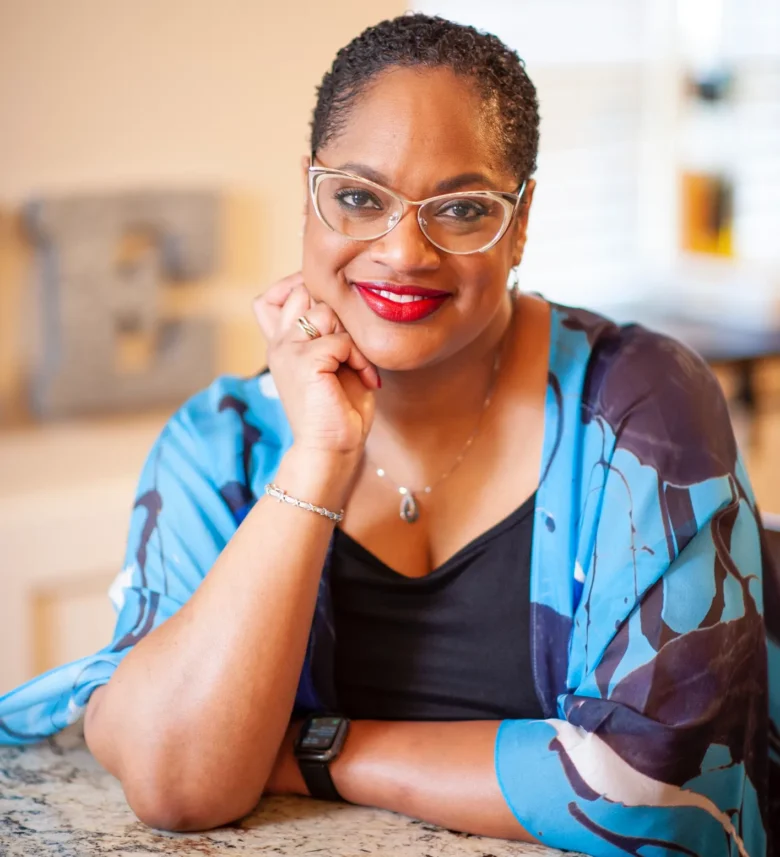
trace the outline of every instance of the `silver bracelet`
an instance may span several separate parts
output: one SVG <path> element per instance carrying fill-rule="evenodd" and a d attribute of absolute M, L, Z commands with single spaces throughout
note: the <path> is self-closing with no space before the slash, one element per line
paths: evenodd
<path fill-rule="evenodd" d="M 284 502 L 318 514 L 327 518 L 337 523 L 342 521 L 344 516 L 343 508 L 339 513 L 333 512 L 323 507 L 297 499 L 291 496 L 273 482 L 265 485 L 265 493 L 280 502 Z"/>

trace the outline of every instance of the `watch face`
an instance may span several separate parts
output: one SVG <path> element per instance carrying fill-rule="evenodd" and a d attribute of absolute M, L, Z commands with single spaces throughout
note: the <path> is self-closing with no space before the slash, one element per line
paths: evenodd
<path fill-rule="evenodd" d="M 316 717 L 309 721 L 305 734 L 300 737 L 299 748 L 304 751 L 325 751 L 331 748 L 337 735 L 342 718 L 338 717 Z"/>

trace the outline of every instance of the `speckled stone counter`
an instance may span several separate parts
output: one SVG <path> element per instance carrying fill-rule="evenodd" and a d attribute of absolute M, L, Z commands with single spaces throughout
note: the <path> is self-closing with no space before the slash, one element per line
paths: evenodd
<path fill-rule="evenodd" d="M 23 749 L 0 747 L 0 857 L 36 857 L 41 854 L 56 857 L 91 857 L 96 854 L 117 857 L 157 854 L 243 857 L 258 854 L 291 855 L 315 854 L 319 857 L 361 857 L 365 855 L 409 855 L 413 857 L 453 857 L 458 854 L 479 857 L 515 857 L 522 855 L 553 857 L 562 853 L 541 847 L 454 833 L 384 811 L 294 798 L 265 798 L 253 814 L 232 826 L 201 834 L 173 834 L 154 831 L 139 822 L 128 808 L 118 782 L 103 771 L 85 747 L 77 726 L 43 744 Z"/>

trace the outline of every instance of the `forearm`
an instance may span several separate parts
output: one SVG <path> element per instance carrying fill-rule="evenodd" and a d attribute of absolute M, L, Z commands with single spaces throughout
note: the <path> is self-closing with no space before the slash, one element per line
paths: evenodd
<path fill-rule="evenodd" d="M 358 721 L 348 738 L 342 757 L 335 762 L 333 776 L 338 790 L 347 801 L 388 809 L 451 829 L 500 838 L 534 841 L 515 819 L 502 796 L 495 772 L 494 756 L 496 736 L 500 723 L 492 721 L 450 722 L 445 723 Z"/>
<path fill-rule="evenodd" d="M 348 802 L 391 810 L 447 828 L 480 835 L 533 842 L 537 841 L 518 823 L 505 801 L 497 780 L 494 761 L 496 736 L 500 723 L 496 721 L 480 721 L 435 723 L 419 722 L 353 721 L 342 755 L 331 766 L 331 775 L 340 794 Z M 298 726 L 292 726 L 287 734 L 286 743 L 277 761 L 270 790 L 307 793 L 292 753 L 292 742 Z"/>
<path fill-rule="evenodd" d="M 133 809 L 164 800 L 195 808 L 203 801 L 213 808 L 213 817 L 194 820 L 197 827 L 223 823 L 249 809 L 260 794 L 289 719 L 315 604 L 321 571 L 334 524 L 326 518 L 262 497 L 251 511 L 193 596 L 175 615 L 135 645 L 87 713 L 86 736 L 94 755 L 121 780 Z M 281 463 L 276 481 L 292 495 L 336 509 L 346 500 L 351 468 L 291 451 Z"/>

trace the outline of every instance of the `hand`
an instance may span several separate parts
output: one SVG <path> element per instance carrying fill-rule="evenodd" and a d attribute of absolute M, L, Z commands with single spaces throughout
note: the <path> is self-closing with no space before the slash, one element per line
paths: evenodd
<path fill-rule="evenodd" d="M 334 312 L 327 304 L 313 300 L 299 271 L 277 282 L 255 301 L 256 317 L 268 342 L 268 364 L 291 426 L 296 447 L 320 452 L 361 453 L 374 417 L 374 391 L 379 387 L 379 377 L 376 369 L 358 349 Z M 323 335 L 311 341 L 295 321 L 303 314 Z"/>

